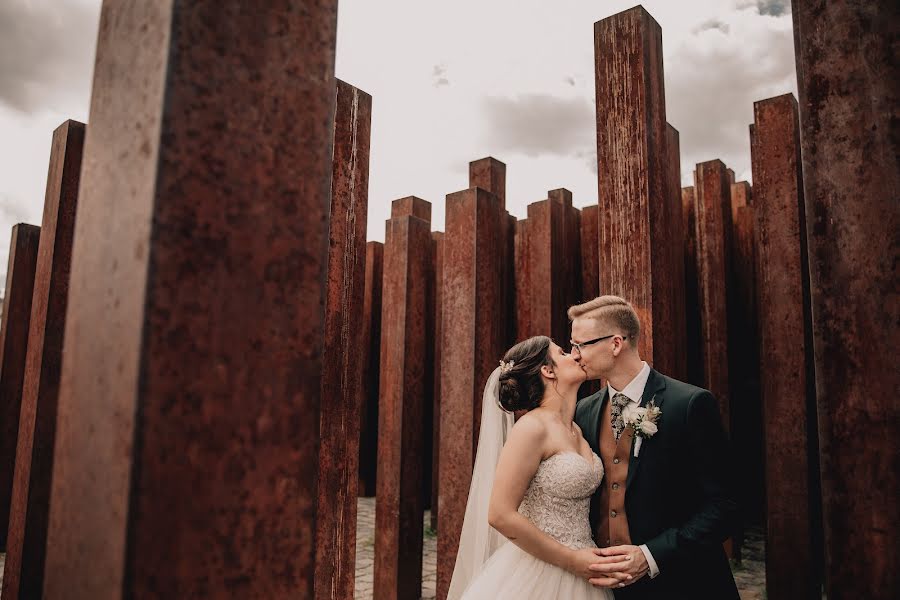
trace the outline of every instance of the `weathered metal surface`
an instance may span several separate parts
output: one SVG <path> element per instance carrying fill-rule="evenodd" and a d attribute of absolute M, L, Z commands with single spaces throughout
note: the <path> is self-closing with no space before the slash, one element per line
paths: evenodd
<path fill-rule="evenodd" d="M 687 370 L 686 381 L 699 386 L 703 385 L 704 379 L 700 342 L 700 308 L 697 254 L 697 230 L 695 188 L 691 186 L 681 189 L 681 209 L 684 238 L 683 250 L 684 254 L 684 267 L 686 348 Z"/>
<path fill-rule="evenodd" d="M 598 231 L 599 221 L 599 208 L 596 204 L 581 208 L 581 235 L 582 281 L 582 300 L 586 301 L 599 296 L 599 284 L 600 280 L 599 267 L 599 235 Z"/>
<path fill-rule="evenodd" d="M 738 479 L 740 488 L 738 498 L 744 517 L 733 534 L 732 558 L 740 561 L 743 536 L 743 522 L 761 515 L 754 505 L 761 506 L 758 490 L 763 490 L 764 481 L 761 477 L 761 414 L 758 378 L 758 341 L 755 308 L 754 272 L 755 248 L 753 237 L 753 209 L 748 206 L 751 192 L 750 183 L 742 181 L 730 185 L 730 196 L 732 219 L 732 257 L 730 280 L 733 286 L 729 326 L 729 376 L 732 392 L 731 401 L 732 419 L 731 442 L 738 468 L 744 475 Z"/>
<path fill-rule="evenodd" d="M 381 242 L 367 242 L 362 325 L 360 343 L 365 351 L 361 357 L 363 372 L 363 386 L 361 392 L 359 463 L 360 476 L 359 495 L 366 496 L 374 496 L 376 492 L 378 418 L 382 302 L 383 256 L 384 247 Z"/>
<path fill-rule="evenodd" d="M 500 229 L 500 235 L 502 256 L 501 261 L 501 277 L 502 281 L 500 301 L 502 305 L 510 307 L 515 306 L 516 300 L 515 246 L 516 226 L 517 219 L 505 210 L 506 182 L 506 164 L 492 157 L 486 157 L 469 163 L 469 188 L 480 188 L 494 194 L 500 201 L 503 224 Z M 504 327 L 504 335 L 507 343 L 511 345 L 515 339 L 516 319 L 516 314 L 513 309 L 506 312 Z"/>
<path fill-rule="evenodd" d="M 675 346 L 675 354 L 673 360 L 673 370 L 669 375 L 684 382 L 687 377 L 687 340 L 684 249 L 685 237 L 683 226 L 682 206 L 680 144 L 680 133 L 667 122 L 666 126 L 667 150 L 667 183 L 668 213 L 667 222 L 670 228 L 668 249 L 672 254 L 670 262 L 673 271 L 671 276 L 672 298 L 673 305 L 671 310 L 672 330 Z"/>
<path fill-rule="evenodd" d="M 44 598 L 267 598 L 313 597 L 319 437 L 319 406 L 332 155 L 336 2 L 301 3 L 278 1 L 255 7 L 250 19 L 245 2 L 105 2 L 102 9 L 73 253 L 50 514 Z"/>
<path fill-rule="evenodd" d="M 486 157 L 469 163 L 469 188 L 478 187 L 494 194 L 499 199 L 501 208 L 505 210 L 506 188 L 506 164 L 492 157 Z"/>
<path fill-rule="evenodd" d="M 711 391 L 718 401 L 723 425 L 728 432 L 731 427 L 728 344 L 728 315 L 727 288 L 731 275 L 731 230 L 730 184 L 724 164 L 717 159 L 696 165 L 694 190 L 695 202 L 698 296 L 700 311 L 700 351 L 703 374 L 703 387 Z"/>
<path fill-rule="evenodd" d="M 11 497 L 6 559 L 2 594 L 3 598 L 36 598 L 42 595 L 47 538 L 48 507 L 53 466 L 59 387 L 73 238 L 85 133 L 85 124 L 70 120 L 60 125 L 53 133 L 40 239 L 36 266 L 18 432 L 14 477 Z"/>
<path fill-rule="evenodd" d="M 416 599 L 421 595 L 424 504 L 422 490 L 422 480 L 425 469 L 426 403 L 431 402 L 429 384 L 426 378 L 428 345 L 433 343 L 433 332 L 429 331 L 427 314 L 433 309 L 428 297 L 428 289 L 434 276 L 430 222 L 415 215 L 430 214 L 430 204 L 418 198 L 410 197 L 394 203 L 391 219 L 387 221 L 384 254 L 378 456 L 375 544 L 374 599 Z"/>
<path fill-rule="evenodd" d="M 12 227 L 5 291 L 0 328 L 0 551 L 5 551 L 15 464 L 21 402 L 25 371 L 27 342 L 28 338 L 40 233 L 40 227 L 22 223 Z"/>
<path fill-rule="evenodd" d="M 900 370 L 896 356 L 900 301 L 897 272 L 900 256 L 900 66 L 897 56 L 897 41 L 900 37 L 900 5 L 890 1 L 864 2 L 793 0 L 793 10 L 810 274 L 824 514 L 826 591 L 829 599 L 859 598 L 861 586 L 874 598 L 900 597 L 900 548 L 894 536 L 900 525 L 900 496 L 897 391 L 900 387 Z"/>
<path fill-rule="evenodd" d="M 668 158 L 661 28 L 642 7 L 638 6 L 594 23 L 599 188 L 600 292 L 621 295 L 634 305 L 643 325 L 639 345 L 642 356 L 662 373 L 675 373 L 677 347 L 674 309 L 675 267 L 676 252 L 672 248 L 672 220 L 677 215 L 670 215 Z"/>
<path fill-rule="evenodd" d="M 359 328 L 363 320 L 370 139 L 372 99 L 370 95 L 341 80 L 336 80 L 336 87 L 328 267 L 327 273 L 321 395 L 318 506 L 317 516 L 316 599 L 341 599 L 351 597 L 355 586 L 356 514 L 358 481 L 359 440 L 364 348 L 360 343 Z"/>
<path fill-rule="evenodd" d="M 561 188 L 548 191 L 548 199 L 560 203 L 564 206 L 562 231 L 561 254 L 556 265 L 557 269 L 562 268 L 563 272 L 559 294 L 559 309 L 554 308 L 553 313 L 554 320 L 551 337 L 561 345 L 565 346 L 570 337 L 570 329 L 567 315 L 567 311 L 570 306 L 582 302 L 583 294 L 582 282 L 581 211 L 572 206 L 572 193 L 567 189 Z"/>
<path fill-rule="evenodd" d="M 752 194 L 750 185 L 745 181 L 731 185 L 731 198 L 733 229 L 732 268 L 736 302 L 730 348 L 733 398 L 732 402 L 733 418 L 732 443 L 742 476 L 739 480 L 740 487 L 738 496 L 744 513 L 744 522 L 759 522 L 764 516 L 764 494 L 765 486 L 762 438 L 762 419 L 759 374 L 759 344 L 756 293 L 756 274 L 755 210 L 750 201 Z"/>
<path fill-rule="evenodd" d="M 581 301 L 581 212 L 572 207 L 571 191 L 563 189 L 548 191 L 548 199 L 530 204 L 522 235 L 526 237 L 521 242 L 524 253 L 518 262 L 520 282 L 533 282 L 527 288 L 523 286 L 519 292 L 517 307 L 522 311 L 517 316 L 517 336 L 519 340 L 538 335 L 547 335 L 563 345 L 569 341 L 569 324 L 566 312 L 569 306 Z"/>
<path fill-rule="evenodd" d="M 442 333 L 442 292 L 444 236 L 443 232 L 433 232 L 434 286 L 434 300 L 433 307 L 434 323 L 433 378 L 432 443 L 433 444 L 431 470 L 432 469 L 430 515 L 430 525 L 433 530 L 437 530 L 438 525 L 439 501 L 439 469 L 440 413 L 441 381 L 441 357 L 443 344 Z"/>
<path fill-rule="evenodd" d="M 455 561 L 475 455 L 484 385 L 505 350 L 505 318 L 507 309 L 501 302 L 503 241 L 499 232 L 508 220 L 496 196 L 478 187 L 447 195 L 446 226 L 444 237 L 444 269 L 442 299 L 442 337 L 453 342 L 443 345 L 441 372 L 441 419 L 439 508 L 437 598 L 446 598 Z"/>
<path fill-rule="evenodd" d="M 759 287 L 761 354 L 762 391 L 765 439 L 767 527 L 766 554 L 766 585 L 768 598 L 816 598 L 822 596 L 813 540 L 820 525 L 813 516 L 818 512 L 816 460 L 809 461 L 817 453 L 815 432 L 807 429 L 815 420 L 815 388 L 811 336 L 811 317 L 808 304 L 809 286 L 806 262 L 806 240 L 797 108 L 796 100 L 789 94 L 754 103 L 755 135 L 753 166 L 754 192 L 759 244 Z"/>

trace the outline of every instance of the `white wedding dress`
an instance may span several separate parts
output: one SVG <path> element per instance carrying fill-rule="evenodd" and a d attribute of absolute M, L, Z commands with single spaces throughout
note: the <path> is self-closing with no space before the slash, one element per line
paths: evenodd
<path fill-rule="evenodd" d="M 602 479 L 604 471 L 600 458 L 593 452 L 591 462 L 576 452 L 562 452 L 541 461 L 518 510 L 541 530 L 565 546 L 575 549 L 597 547 L 592 539 L 589 521 L 590 498 Z M 594 587 L 586 580 L 528 554 L 513 543 L 506 541 L 497 548 L 462 594 L 463 600 L 554 600 L 613 600 L 612 591 Z"/>

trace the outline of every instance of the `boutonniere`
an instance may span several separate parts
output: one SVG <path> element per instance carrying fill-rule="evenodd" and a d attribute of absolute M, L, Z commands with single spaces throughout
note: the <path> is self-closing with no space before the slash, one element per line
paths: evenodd
<path fill-rule="evenodd" d="M 631 426 L 636 437 L 633 456 L 638 457 L 643 439 L 653 437 L 658 431 L 658 427 L 657 423 L 661 414 L 661 409 L 655 405 L 655 394 L 646 407 L 628 407 L 624 412 L 623 418 L 626 426 Z"/>

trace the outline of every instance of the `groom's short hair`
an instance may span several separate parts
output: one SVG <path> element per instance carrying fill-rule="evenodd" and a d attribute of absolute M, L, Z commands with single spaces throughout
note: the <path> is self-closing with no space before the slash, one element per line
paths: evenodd
<path fill-rule="evenodd" d="M 606 322 L 619 328 L 635 347 L 640 334 L 640 321 L 636 312 L 631 304 L 621 297 L 612 295 L 603 295 L 584 303 L 570 307 L 568 313 L 569 321 L 579 318 L 588 318 Z"/>

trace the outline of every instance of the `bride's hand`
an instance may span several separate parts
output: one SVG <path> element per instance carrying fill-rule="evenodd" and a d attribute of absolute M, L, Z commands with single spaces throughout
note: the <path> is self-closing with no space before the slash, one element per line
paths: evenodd
<path fill-rule="evenodd" d="M 617 556 L 602 557 L 597 555 L 591 547 L 578 550 L 573 550 L 569 559 L 567 570 L 584 579 L 594 580 L 594 585 L 601 587 L 617 587 L 621 582 L 630 580 L 631 576 L 623 572 L 608 572 L 599 577 L 596 571 L 591 569 L 591 565 L 602 564 L 613 566 L 621 566 L 623 571 L 630 562 L 630 557 L 617 555 Z"/>

